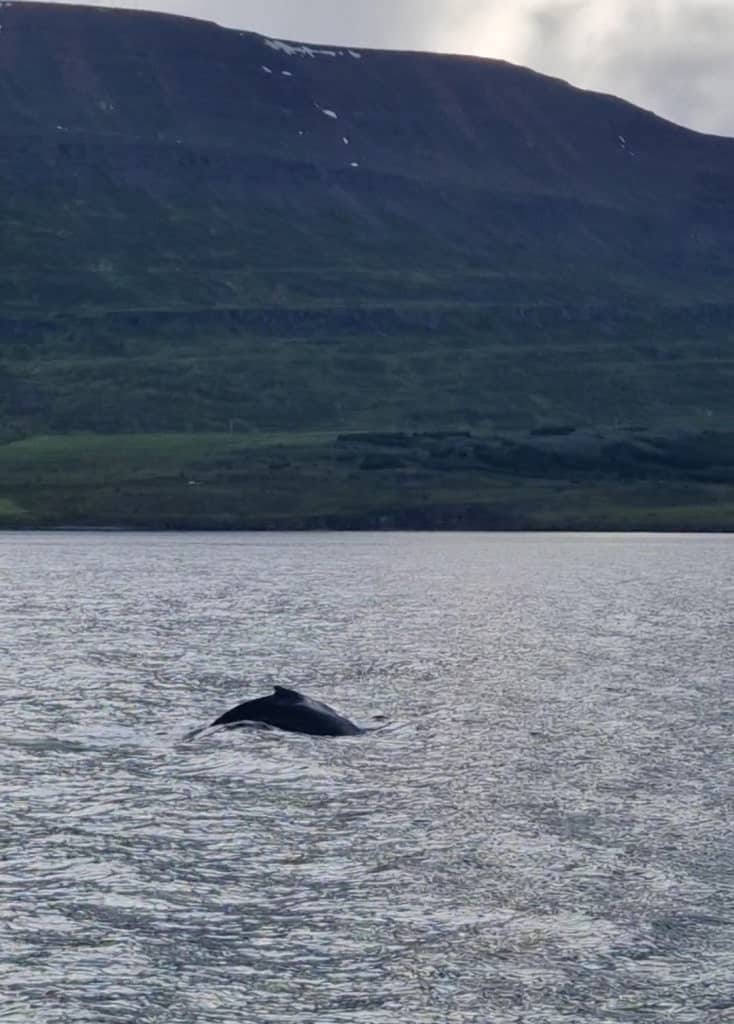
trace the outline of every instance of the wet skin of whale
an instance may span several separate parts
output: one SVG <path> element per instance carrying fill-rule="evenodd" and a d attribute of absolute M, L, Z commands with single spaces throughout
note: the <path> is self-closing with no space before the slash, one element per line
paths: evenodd
<path fill-rule="evenodd" d="M 327 705 L 309 698 L 294 690 L 275 685 L 273 694 L 242 703 L 219 717 L 210 725 L 232 728 L 254 723 L 260 723 L 288 731 L 320 736 L 348 736 L 361 735 L 368 731 L 359 727 Z"/>

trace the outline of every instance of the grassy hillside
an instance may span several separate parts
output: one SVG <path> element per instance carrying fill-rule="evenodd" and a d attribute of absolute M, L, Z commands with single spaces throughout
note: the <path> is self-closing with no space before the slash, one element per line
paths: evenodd
<path fill-rule="evenodd" d="M 489 308 L 468 304 L 425 306 L 405 303 L 400 307 L 202 311 L 196 315 L 130 313 L 33 323 L 5 340 L 0 371 L 0 414 L 6 438 L 38 433 L 97 431 L 101 433 L 344 430 L 527 429 L 560 423 L 581 427 L 631 426 L 720 430 L 734 427 L 734 328 L 720 310 L 675 311 L 650 319 L 590 311 L 574 318 L 556 307 Z"/>
<path fill-rule="evenodd" d="M 734 514 L 734 434 L 665 437 L 636 432 L 609 433 L 574 431 L 560 427 L 529 434 L 477 435 L 469 433 L 231 434 L 37 437 L 0 446 L 0 524 L 7 526 L 131 526 L 143 528 L 598 529 L 730 530 Z"/>

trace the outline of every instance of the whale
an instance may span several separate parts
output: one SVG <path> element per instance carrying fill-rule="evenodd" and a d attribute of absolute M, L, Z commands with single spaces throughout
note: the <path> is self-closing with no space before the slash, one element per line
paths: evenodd
<path fill-rule="evenodd" d="M 221 726 L 229 729 L 254 725 L 277 728 L 285 731 L 320 736 L 338 737 L 362 735 L 372 730 L 360 727 L 324 703 L 308 697 L 295 690 L 276 685 L 272 694 L 246 701 L 225 712 L 207 726 L 195 730 L 185 738 L 190 739 L 207 729 Z"/>

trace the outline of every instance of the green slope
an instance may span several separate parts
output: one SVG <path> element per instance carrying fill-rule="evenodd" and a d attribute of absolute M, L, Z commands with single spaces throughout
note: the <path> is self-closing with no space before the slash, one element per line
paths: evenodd
<path fill-rule="evenodd" d="M 78 526 L 159 528 L 290 529 L 318 528 L 497 529 L 730 529 L 734 510 L 734 434 L 663 437 L 640 432 L 587 432 L 552 429 L 531 434 L 418 433 L 159 435 L 37 437 L 0 446 L 0 525 L 45 527 Z"/>
<path fill-rule="evenodd" d="M 0 375 L 0 411 L 6 437 L 43 432 L 96 431 L 103 433 L 158 431 L 441 429 L 528 429 L 561 422 L 579 427 L 619 425 L 686 429 L 729 429 L 734 423 L 734 333 L 726 310 L 679 311 L 653 317 L 624 317 L 605 311 L 573 319 L 554 307 L 404 306 L 388 308 L 201 311 L 197 317 L 138 313 L 28 323 L 4 344 Z"/>

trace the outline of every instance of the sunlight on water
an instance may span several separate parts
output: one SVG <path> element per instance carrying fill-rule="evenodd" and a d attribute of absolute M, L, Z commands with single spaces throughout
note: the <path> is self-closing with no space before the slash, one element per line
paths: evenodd
<path fill-rule="evenodd" d="M 0 683 L 2 687 L 1 906 L 0 1020 L 28 1024 L 257 1022 L 261 1024 L 588 1024 L 598 1022 L 709 1024 L 734 1020 L 734 892 L 732 746 L 734 698 L 734 537 L 451 535 L 173 535 L 0 533 Z M 269 731 L 213 732 L 184 744 L 185 732 L 277 683 L 302 689 L 364 724 L 383 712 L 391 724 L 365 737 L 330 740 Z"/>

